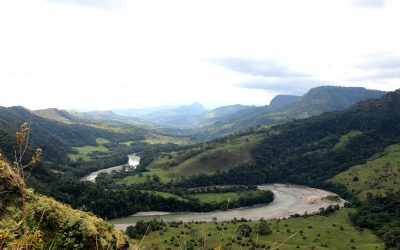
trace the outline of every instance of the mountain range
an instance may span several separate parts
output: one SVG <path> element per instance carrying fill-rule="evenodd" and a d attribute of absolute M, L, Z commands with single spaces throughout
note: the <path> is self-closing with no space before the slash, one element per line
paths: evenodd
<path fill-rule="evenodd" d="M 234 184 L 251 185 L 276 182 L 298 184 L 327 189 L 337 192 L 360 206 L 366 206 L 363 211 L 368 210 L 371 216 L 358 212 L 353 218 L 357 226 L 369 228 L 379 234 L 389 247 L 398 244 L 392 240 L 397 234 L 394 229 L 398 215 L 389 211 L 383 211 L 378 199 L 391 199 L 384 204 L 396 204 L 396 197 L 385 194 L 398 191 L 398 162 L 397 149 L 400 142 L 400 90 L 388 93 L 360 88 L 351 88 L 324 86 L 312 89 L 303 96 L 277 95 L 268 106 L 259 107 L 238 105 L 226 106 L 210 110 L 197 103 L 191 105 L 144 114 L 139 117 L 125 117 L 110 111 L 98 111 L 80 112 L 52 109 L 31 111 L 22 107 L 0 107 L 0 146 L 5 157 L 13 160 L 15 145 L 15 132 L 21 123 L 28 121 L 31 125 L 29 156 L 35 147 L 41 147 L 44 153 L 43 160 L 32 172 L 32 177 L 29 183 L 39 191 L 55 197 L 74 206 L 108 218 L 131 214 L 144 209 L 172 209 L 176 211 L 188 202 L 174 197 L 192 187 Z M 0 212 L 0 221 L 9 228 L 18 227 L 20 219 L 12 217 L 10 213 L 18 214 L 18 206 L 24 203 L 14 190 L 18 188 L 29 197 L 28 208 L 47 215 L 43 219 L 32 216 L 31 221 L 44 223 L 39 227 L 50 237 L 57 231 L 70 235 L 65 239 L 78 240 L 82 247 L 92 247 L 97 244 L 97 231 L 104 238 L 100 245 L 107 247 L 115 243 L 113 239 L 118 238 L 120 242 L 119 249 L 128 246 L 124 237 L 102 221 L 88 214 L 71 209 L 48 198 L 18 187 L 22 182 L 11 169 L 10 163 L 3 156 L 0 160 L 0 192 L 7 195 L 2 195 L 1 206 L 7 207 Z M 107 158 L 125 157 L 129 150 L 140 153 L 141 163 L 136 170 L 119 173 L 112 176 L 100 175 L 96 184 L 79 181 L 82 174 L 111 166 Z M 188 122 L 192 124 L 190 137 L 193 141 L 214 138 L 210 141 L 178 146 L 173 143 L 176 139 L 171 135 L 159 133 L 166 128 L 187 127 Z M 71 160 L 69 155 L 78 153 L 96 160 Z M 362 194 L 362 185 L 368 185 L 371 191 Z M 155 190 L 159 193 L 150 194 L 142 190 Z M 70 165 L 62 169 L 54 164 Z M 61 236 L 61 244 L 70 244 L 69 240 L 63 241 Z M 114 155 L 106 153 L 113 150 L 119 151 Z M 388 183 L 387 177 L 391 172 L 393 177 Z M 145 140 L 149 133 L 154 140 Z M 357 196 L 363 199 L 368 203 L 358 201 Z M 384 165 L 370 165 L 384 161 Z M 66 223 L 60 213 L 68 217 Z M 87 235 L 85 240 L 79 231 Z M 73 243 L 66 248 L 73 249 Z"/>
<path fill-rule="evenodd" d="M 178 107 L 162 109 L 162 107 L 153 112 L 137 112 L 137 110 L 124 110 L 123 114 L 129 116 L 118 115 L 111 111 L 95 111 L 76 113 L 78 112 L 59 111 L 63 113 L 59 115 L 47 114 L 48 111 L 39 110 L 34 112 L 48 118 L 63 120 L 70 119 L 73 114 L 73 119 L 95 121 L 102 121 L 109 120 L 142 126 L 155 127 L 171 127 L 185 129 L 195 130 L 197 134 L 196 138 L 210 139 L 249 129 L 251 127 L 261 126 L 275 124 L 289 121 L 297 119 L 302 119 L 317 115 L 325 112 L 343 110 L 360 101 L 371 99 L 378 98 L 384 95 L 385 91 L 372 90 L 359 87 L 350 87 L 322 86 L 311 89 L 302 96 L 284 95 L 278 95 L 273 98 L 269 105 L 263 106 L 229 105 L 216 108 L 211 110 L 207 110 L 199 103 Z"/>

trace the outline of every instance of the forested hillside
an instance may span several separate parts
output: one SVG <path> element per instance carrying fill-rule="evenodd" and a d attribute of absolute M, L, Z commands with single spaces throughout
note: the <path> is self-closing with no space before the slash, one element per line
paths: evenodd
<path fill-rule="evenodd" d="M 262 126 L 287 122 L 297 119 L 302 119 L 317 115 L 330 111 L 338 111 L 343 110 L 360 101 L 371 99 L 379 98 L 386 92 L 361 88 L 326 86 L 322 86 L 311 89 L 301 97 L 293 96 L 277 96 L 272 100 L 270 105 L 259 107 L 254 107 L 238 111 L 227 116 L 216 119 L 208 125 L 201 128 L 198 138 L 212 138 L 236 132 L 245 130 L 251 127 Z"/>
<path fill-rule="evenodd" d="M 283 182 L 294 183 L 317 186 L 322 184 L 328 178 L 357 164 L 363 163 L 373 155 L 384 150 L 389 145 L 400 142 L 400 91 L 389 93 L 377 100 L 370 100 L 359 103 L 347 110 L 339 112 L 331 112 L 307 119 L 294 121 L 289 123 L 274 126 L 266 130 L 267 136 L 253 149 L 252 154 L 255 164 L 247 165 L 233 169 L 209 179 L 210 183 L 250 183 Z M 200 181 L 204 178 L 198 178 L 199 185 L 206 184 Z M 190 180 L 191 184 L 196 180 Z"/>
<path fill-rule="evenodd" d="M 73 152 L 72 147 L 77 147 L 89 145 L 96 146 L 96 138 L 104 138 L 110 141 L 114 141 L 143 140 L 146 132 L 145 129 L 138 127 L 131 127 L 125 131 L 114 131 L 100 125 L 96 127 L 93 124 L 67 123 L 41 117 L 22 107 L 9 107 L 11 108 L 0 107 L 0 145 L 7 157 L 12 158 L 15 146 L 14 141 L 15 130 L 23 123 L 27 122 L 31 124 L 31 147 L 40 147 L 45 151 L 44 160 L 52 161 L 61 164 L 68 162 L 68 154 Z"/>

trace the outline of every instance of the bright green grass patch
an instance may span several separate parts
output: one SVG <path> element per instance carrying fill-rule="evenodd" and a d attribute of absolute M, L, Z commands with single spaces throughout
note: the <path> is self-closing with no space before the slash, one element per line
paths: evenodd
<path fill-rule="evenodd" d="M 353 138 L 358 136 L 362 134 L 362 132 L 355 130 L 354 130 L 340 137 L 339 142 L 334 145 L 333 149 L 339 149 L 345 147 L 349 141 Z"/>
<path fill-rule="evenodd" d="M 354 192 L 361 200 L 365 200 L 367 192 L 374 194 L 383 194 L 387 191 L 400 191 L 400 144 L 395 144 L 386 148 L 383 154 L 374 156 L 365 164 L 354 166 L 343 172 L 342 172 L 330 179 L 331 182 L 340 183 L 346 186 L 348 190 Z"/>
<path fill-rule="evenodd" d="M 182 197 L 171 193 L 158 191 L 146 190 L 141 190 L 142 192 L 146 192 L 151 193 L 157 196 L 159 196 L 165 198 L 175 198 L 179 200 L 187 200 L 183 198 Z"/>
<path fill-rule="evenodd" d="M 81 158 L 85 161 L 91 160 L 90 159 L 90 153 L 95 152 L 108 152 L 108 149 L 102 145 L 98 145 L 100 146 L 89 146 L 77 147 L 73 147 L 73 149 L 77 152 L 73 154 L 68 154 L 68 157 L 73 161 L 75 161 Z"/>
<path fill-rule="evenodd" d="M 161 182 L 169 182 L 167 181 L 178 179 L 184 176 L 191 176 L 202 173 L 207 174 L 213 174 L 219 171 L 225 171 L 244 163 L 251 163 L 253 160 L 250 151 L 263 137 L 260 135 L 247 135 L 245 136 L 237 137 L 231 140 L 224 142 L 209 144 L 183 151 L 159 154 L 151 164 L 147 167 L 150 172 L 144 172 L 142 176 L 137 175 L 125 177 L 117 183 L 132 184 L 146 182 L 150 176 L 156 175 L 159 177 Z"/>
<path fill-rule="evenodd" d="M 342 209 L 329 216 L 315 216 L 276 220 L 269 221 L 269 226 L 272 231 L 271 235 L 257 235 L 255 232 L 259 222 L 242 222 L 234 224 L 230 222 L 206 223 L 188 223 L 180 225 L 178 228 L 168 227 L 166 231 L 162 232 L 153 232 L 146 236 L 141 243 L 138 240 L 141 249 L 184 249 L 187 244 L 194 245 L 194 249 L 209 249 L 217 247 L 224 249 L 249 249 L 253 246 L 256 249 L 267 249 L 274 244 L 279 245 L 279 250 L 312 249 L 330 249 L 347 250 L 353 248 L 367 250 L 384 250 L 384 245 L 380 239 L 369 230 L 357 230 L 351 223 L 348 217 L 348 213 L 353 209 Z M 249 237 L 237 238 L 237 228 L 243 224 L 247 224 L 251 226 L 253 230 Z M 200 248 L 200 242 L 203 238 L 206 244 L 204 248 Z M 170 241 L 173 236 L 174 240 Z"/>
<path fill-rule="evenodd" d="M 142 140 L 142 142 L 145 142 L 151 144 L 166 144 L 170 143 L 180 145 L 185 145 L 190 144 L 190 138 L 178 137 L 167 136 L 155 134 L 148 134 L 145 136 L 145 140 Z"/>
<path fill-rule="evenodd" d="M 100 145 L 112 142 L 104 138 L 99 137 L 97 138 L 96 139 L 96 144 Z"/>
<path fill-rule="evenodd" d="M 124 142 L 120 142 L 119 144 L 126 145 L 126 146 L 130 146 L 135 142 L 133 141 L 128 141 Z"/>
<path fill-rule="evenodd" d="M 340 202 L 340 197 L 335 195 L 329 195 L 327 196 L 323 199 L 328 200 L 334 202 Z"/>
<path fill-rule="evenodd" d="M 228 192 L 224 193 L 204 193 L 192 195 L 191 196 L 195 198 L 198 198 L 201 202 L 206 203 L 213 203 L 222 202 L 230 200 L 230 201 L 239 199 L 242 195 L 240 193 L 236 192 Z"/>
<path fill-rule="evenodd" d="M 198 198 L 201 202 L 206 203 L 216 203 L 221 202 L 232 201 L 237 200 L 242 197 L 246 197 L 260 193 L 265 192 L 261 190 L 255 190 L 253 191 L 233 192 L 213 193 L 203 193 L 190 195 L 191 197 Z"/>
<path fill-rule="evenodd" d="M 96 128 L 108 131 L 119 133 L 133 133 L 134 131 L 134 129 L 132 128 L 126 128 L 109 125 L 101 123 L 102 124 L 88 123 L 73 123 L 75 124 L 79 124 Z"/>

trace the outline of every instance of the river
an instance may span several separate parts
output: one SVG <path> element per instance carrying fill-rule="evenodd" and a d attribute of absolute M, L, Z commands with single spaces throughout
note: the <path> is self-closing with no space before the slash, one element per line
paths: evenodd
<path fill-rule="evenodd" d="M 140 157 L 138 157 L 135 153 L 133 154 L 128 155 L 128 160 L 127 164 L 116 166 L 100 170 L 93 172 L 81 179 L 84 180 L 94 182 L 95 182 L 96 177 L 101 173 L 110 173 L 113 171 L 121 171 L 124 167 L 128 166 L 130 168 L 136 168 L 140 161 Z"/>
<path fill-rule="evenodd" d="M 181 221 L 185 222 L 194 221 L 212 221 L 214 217 L 219 221 L 224 221 L 231 220 L 235 217 L 239 219 L 243 218 L 256 220 L 262 218 L 268 219 L 288 217 L 295 214 L 313 213 L 317 212 L 322 207 L 326 207 L 330 205 L 344 205 L 345 200 L 341 199 L 337 202 L 324 199 L 329 195 L 336 195 L 334 193 L 319 189 L 296 185 L 276 184 L 259 185 L 259 189 L 266 190 L 271 190 L 274 194 L 274 201 L 268 204 L 234 209 L 223 211 L 217 211 L 201 213 L 192 212 L 172 213 L 160 212 L 156 211 L 142 212 L 137 213 L 131 216 L 110 220 L 109 222 L 115 225 L 117 229 L 125 230 L 128 225 L 133 225 L 140 220 L 150 220 L 154 218 L 162 219 L 166 221 Z"/>

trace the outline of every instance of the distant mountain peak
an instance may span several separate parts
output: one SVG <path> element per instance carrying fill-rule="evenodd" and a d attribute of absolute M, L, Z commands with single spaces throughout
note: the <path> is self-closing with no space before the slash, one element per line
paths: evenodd
<path fill-rule="evenodd" d="M 372 90 L 361 87 L 353 87 L 331 86 L 321 86 L 310 89 L 307 93 L 303 95 L 299 102 L 299 107 L 307 107 L 311 110 L 313 106 L 318 106 L 318 109 L 323 112 L 335 110 L 341 110 L 347 107 L 349 107 L 361 101 L 368 99 L 376 99 L 381 97 L 387 92 L 376 90 Z"/>
<path fill-rule="evenodd" d="M 288 95 L 276 95 L 271 101 L 269 105 L 270 108 L 272 109 L 276 109 L 284 106 L 295 101 L 299 100 L 301 97 L 302 96 Z"/>
<path fill-rule="evenodd" d="M 182 106 L 176 109 L 177 111 L 178 112 L 182 114 L 190 114 L 194 115 L 195 114 L 199 114 L 205 112 L 206 110 L 201 103 L 196 102 L 191 104 Z"/>

